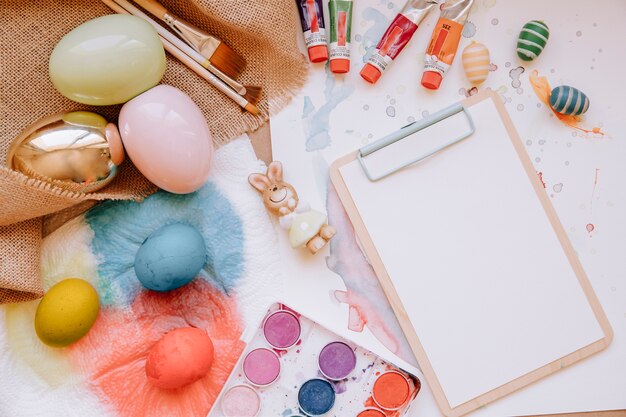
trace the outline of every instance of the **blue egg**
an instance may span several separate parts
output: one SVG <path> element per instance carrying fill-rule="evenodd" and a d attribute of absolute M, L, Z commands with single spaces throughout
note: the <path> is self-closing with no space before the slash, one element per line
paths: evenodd
<path fill-rule="evenodd" d="M 587 96 L 579 90 L 573 87 L 565 85 L 557 86 L 551 91 L 549 103 L 552 109 L 559 113 L 566 115 L 579 115 L 585 113 L 589 106 L 589 100 Z"/>
<path fill-rule="evenodd" d="M 151 290 L 162 292 L 176 289 L 192 281 L 202 269 L 206 260 L 206 249 L 203 237 L 195 228 L 187 224 L 176 223 L 162 227 L 151 234 L 141 245 L 135 257 L 134 269 L 137 277 L 143 286 Z"/>
<path fill-rule="evenodd" d="M 298 402 L 301 410 L 308 416 L 320 416 L 325 414 L 331 410 L 334 405 L 336 395 L 333 386 L 326 380 L 316 378 L 306 381 L 301 387 L 298 394 Z"/>

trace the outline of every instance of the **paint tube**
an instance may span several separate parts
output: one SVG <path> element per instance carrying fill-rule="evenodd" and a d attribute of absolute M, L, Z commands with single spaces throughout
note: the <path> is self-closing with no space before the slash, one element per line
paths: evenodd
<path fill-rule="evenodd" d="M 302 28 L 305 42 L 307 48 L 310 61 L 316 63 L 323 62 L 328 59 L 327 40 L 323 13 L 322 0 L 296 0 L 297 7 L 300 15 Z"/>
<path fill-rule="evenodd" d="M 351 25 L 353 2 L 352 0 L 329 0 L 330 29 L 330 46 L 329 50 L 330 62 L 330 70 L 335 73 L 348 73 L 350 66 L 350 53 Z"/>
<path fill-rule="evenodd" d="M 401 11 L 392 22 L 377 45 L 374 53 L 369 56 L 365 65 L 361 71 L 361 77 L 372 84 L 376 82 L 391 63 L 400 53 L 409 41 L 417 29 L 419 24 L 428 13 L 437 3 L 435 0 L 409 0 Z"/>
<path fill-rule="evenodd" d="M 441 15 L 435 27 L 428 47 L 425 56 L 425 60 L 424 71 L 421 82 L 424 87 L 430 89 L 438 89 L 446 72 L 451 65 L 454 59 L 465 23 L 474 0 L 447 0 L 441 7 Z"/>

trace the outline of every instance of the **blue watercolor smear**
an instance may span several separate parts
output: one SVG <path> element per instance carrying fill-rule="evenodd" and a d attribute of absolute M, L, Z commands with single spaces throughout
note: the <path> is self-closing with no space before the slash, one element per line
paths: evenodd
<path fill-rule="evenodd" d="M 311 99 L 309 96 L 305 96 L 304 99 L 302 116 L 301 118 L 303 119 L 309 116 L 315 109 L 315 107 L 312 103 Z"/>
<path fill-rule="evenodd" d="M 325 103 L 316 111 L 309 97 L 305 95 L 302 116 L 302 121 L 304 126 L 305 138 L 305 148 L 307 152 L 317 151 L 328 147 L 332 142 L 329 132 L 329 126 L 330 116 L 332 112 L 337 106 L 354 92 L 355 86 L 344 82 L 337 83 L 337 79 L 326 65 L 326 76 L 324 93 L 325 99 Z"/>
<path fill-rule="evenodd" d="M 98 290 L 101 304 L 105 305 L 118 304 L 129 305 L 136 296 L 143 288 L 135 275 L 134 266 L 135 256 L 140 246 L 150 234 L 165 225 L 173 223 L 186 223 L 196 227 L 205 240 L 207 261 L 199 275 L 199 279 L 204 279 L 226 294 L 233 289 L 241 277 L 244 266 L 244 238 L 241 220 L 226 197 L 221 194 L 214 184 L 209 182 L 199 190 L 191 194 L 179 195 L 161 191 L 147 198 L 141 203 L 126 201 L 110 201 L 97 206 L 86 214 L 86 221 L 95 234 L 91 247 L 98 259 L 98 271 L 99 275 Z"/>

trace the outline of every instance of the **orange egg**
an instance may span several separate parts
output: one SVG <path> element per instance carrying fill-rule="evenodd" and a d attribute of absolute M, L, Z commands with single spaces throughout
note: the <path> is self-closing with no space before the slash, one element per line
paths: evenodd
<path fill-rule="evenodd" d="M 154 386 L 166 389 L 174 389 L 182 387 L 196 381 L 206 375 L 213 363 L 214 349 L 210 337 L 201 329 L 188 327 L 172 330 L 166 334 L 150 349 L 145 367 L 148 380 Z"/>
<path fill-rule="evenodd" d="M 480 84 L 485 81 L 489 73 L 490 59 L 489 50 L 482 44 L 474 41 L 464 49 L 462 55 L 462 61 L 466 76 L 473 84 Z"/>

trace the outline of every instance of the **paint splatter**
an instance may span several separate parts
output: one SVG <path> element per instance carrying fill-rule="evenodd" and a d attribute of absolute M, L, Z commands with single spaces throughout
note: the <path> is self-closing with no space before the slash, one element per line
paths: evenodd
<path fill-rule="evenodd" d="M 586 225 L 586 229 L 588 233 L 592 233 L 595 229 L 595 228 L 594 224 L 590 223 Z"/>
<path fill-rule="evenodd" d="M 470 38 L 476 35 L 476 25 L 472 22 L 468 20 L 465 24 L 462 32 L 462 36 L 466 38 Z"/>
<path fill-rule="evenodd" d="M 386 108 L 386 112 L 387 116 L 391 117 L 395 117 L 396 113 L 396 111 L 395 107 L 391 106 L 389 106 Z"/>
<path fill-rule="evenodd" d="M 412 123 L 416 121 L 415 117 L 411 116 L 410 115 L 407 119 L 407 122 Z"/>
<path fill-rule="evenodd" d="M 313 110 L 308 110 L 306 96 L 303 112 L 302 122 L 304 126 L 305 138 L 305 148 L 307 152 L 317 151 L 329 147 L 332 141 L 329 133 L 330 127 L 329 125 L 331 112 L 354 91 L 354 85 L 337 80 L 326 66 L 326 77 L 324 93 L 325 98 L 325 102 L 317 111 L 311 103 Z"/>
<path fill-rule="evenodd" d="M 538 177 L 544 189 L 546 188 L 546 184 L 543 178 L 543 173 L 541 172 L 537 172 Z"/>
<path fill-rule="evenodd" d="M 511 86 L 514 88 L 519 88 L 521 85 L 520 77 L 525 71 L 524 67 L 519 66 L 519 67 L 509 70 L 509 76 L 511 79 Z"/>
<path fill-rule="evenodd" d="M 532 145 L 532 141 L 531 140 L 527 140 L 526 142 L 527 146 L 531 146 Z"/>
<path fill-rule="evenodd" d="M 553 191 L 556 193 L 560 193 L 562 191 L 563 187 L 563 183 L 558 183 L 553 186 Z"/>
<path fill-rule="evenodd" d="M 491 24 L 495 26 L 498 25 L 499 21 L 497 18 L 493 18 L 491 21 Z"/>
<path fill-rule="evenodd" d="M 336 290 L 333 294 L 338 301 L 349 305 L 349 317 L 348 328 L 353 331 L 362 332 L 365 325 L 384 346 L 407 362 L 416 365 L 416 361 L 394 313 L 388 302 L 372 267 L 363 254 L 356 240 L 352 224 L 343 207 L 333 186 L 328 184 L 327 207 L 329 223 L 334 225 L 337 230 L 335 237 L 330 241 L 330 254 L 326 260 L 328 268 L 342 278 L 347 291 Z"/>
<path fill-rule="evenodd" d="M 583 36 L 582 35 L 582 30 L 581 32 L 580 30 L 576 32 L 576 36 L 579 37 Z"/>
<path fill-rule="evenodd" d="M 552 110 L 551 115 L 556 116 L 561 122 L 570 127 L 583 132 L 602 136 L 606 136 L 605 132 L 601 131 L 600 127 L 593 127 L 592 129 L 588 129 L 578 126 L 582 119 L 578 116 L 570 116 L 561 114 L 555 111 L 550 105 L 549 100 L 551 89 L 547 78 L 539 75 L 537 70 L 533 70 L 529 77 L 529 79 L 535 93 L 539 100 Z"/>
<path fill-rule="evenodd" d="M 364 111 L 368 111 L 370 108 L 370 106 L 366 104 L 364 106 L 363 104 L 363 109 Z"/>
<path fill-rule="evenodd" d="M 422 110 L 422 118 L 425 118 L 429 116 L 429 112 L 428 110 L 424 110 L 423 112 Z"/>
<path fill-rule="evenodd" d="M 511 62 L 506 62 L 505 65 L 506 68 L 509 68 L 511 66 Z"/>
<path fill-rule="evenodd" d="M 522 104 L 518 104 L 517 109 L 519 111 L 523 111 L 524 109 L 524 105 Z"/>
<path fill-rule="evenodd" d="M 460 88 L 459 90 L 459 94 L 466 97 L 469 97 L 478 93 L 478 88 L 474 86 L 475 87 L 473 87 L 469 89 Z"/>
<path fill-rule="evenodd" d="M 492 63 L 490 63 L 488 67 L 488 70 L 491 72 L 497 71 L 498 67 L 496 64 Z"/>

